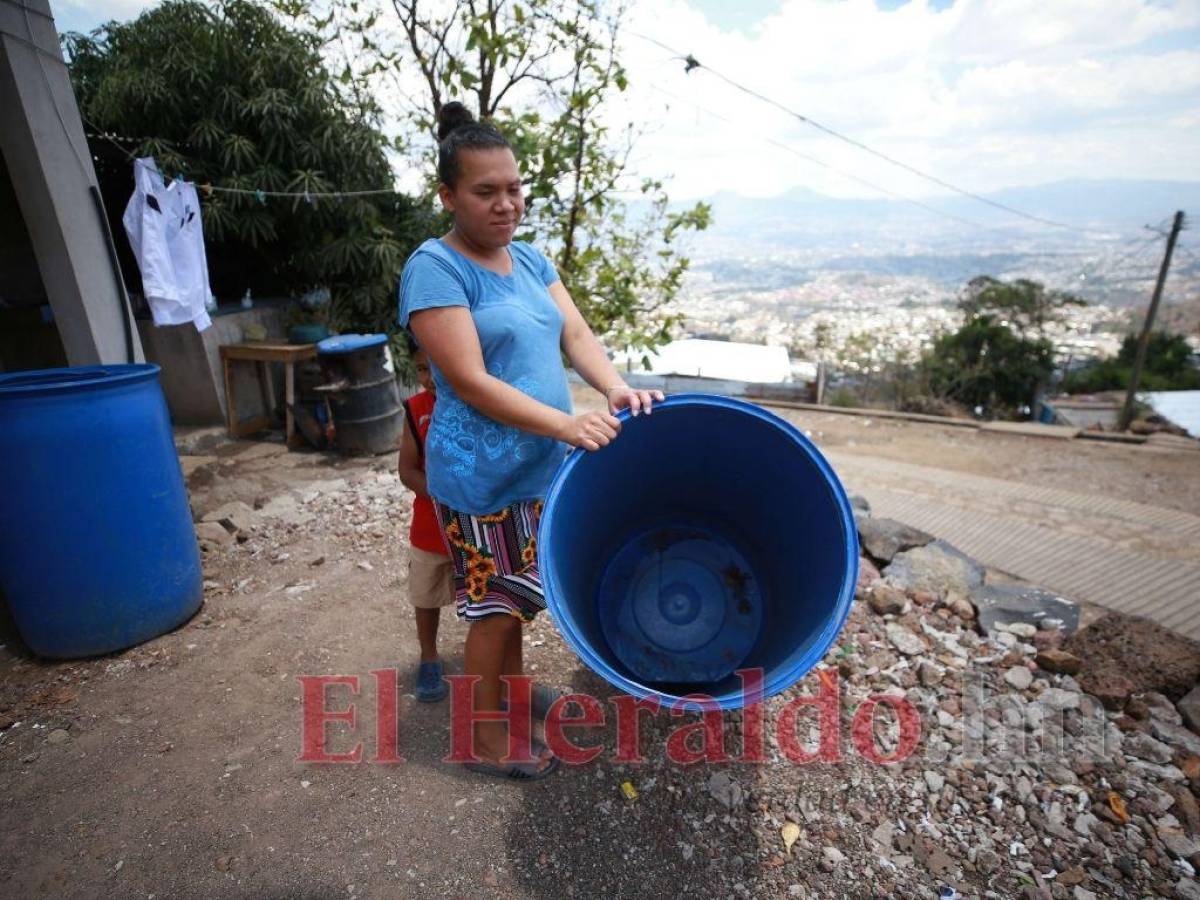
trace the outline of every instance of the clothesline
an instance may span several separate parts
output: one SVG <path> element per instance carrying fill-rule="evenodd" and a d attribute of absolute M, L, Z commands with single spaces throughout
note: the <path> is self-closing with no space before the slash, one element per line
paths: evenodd
<path fill-rule="evenodd" d="M 317 199 L 331 199 L 355 197 L 397 195 L 403 193 L 394 189 L 376 189 L 341 191 L 280 191 L 257 188 L 238 188 L 215 185 L 208 182 L 195 185 L 206 197 L 218 193 L 247 196 L 253 196 L 262 204 L 268 198 L 302 199 L 309 203 Z M 106 140 L 119 150 L 132 163 L 139 157 L 127 150 L 118 143 L 115 136 L 101 131 L 89 122 L 89 126 L 96 130 L 89 133 L 88 137 L 98 137 Z M 165 181 L 177 180 L 184 181 L 181 175 L 173 179 L 161 171 L 155 162 L 152 169 Z"/>

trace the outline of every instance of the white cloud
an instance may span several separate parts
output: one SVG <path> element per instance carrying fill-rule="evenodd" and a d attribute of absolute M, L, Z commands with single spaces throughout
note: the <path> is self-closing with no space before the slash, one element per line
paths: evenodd
<path fill-rule="evenodd" d="M 628 27 L 691 54 L 710 67 L 827 125 L 962 186 L 981 191 L 1070 177 L 1195 178 L 1200 150 L 1200 0 L 959 0 L 940 11 L 919 0 L 890 11 L 879 9 L 873 0 L 785 0 L 778 12 L 748 30 L 722 31 L 685 0 L 634 0 Z M 869 195 L 873 192 L 766 142 L 775 141 L 899 192 L 918 197 L 938 192 L 933 186 L 818 132 L 698 70 L 686 76 L 668 52 L 627 32 L 622 46 L 632 86 L 608 113 L 611 125 L 633 122 L 649 129 L 634 153 L 639 175 L 671 178 L 673 197 L 700 197 L 725 189 L 752 195 L 773 195 L 799 185 L 839 195 Z M 60 29 L 91 28 L 109 19 L 128 19 L 154 4 L 153 0 L 51 0 Z M 720 120 L 696 109 L 696 104 L 714 111 Z"/>
<path fill-rule="evenodd" d="M 1191 125 L 1200 102 L 1200 51 L 1154 48 L 1200 24 L 1200 1 L 1163 3 L 1146 0 L 962 0 L 939 12 L 919 0 L 892 11 L 880 10 L 872 0 L 792 0 L 750 32 L 722 32 L 682 0 L 639 0 L 633 8 L 629 30 L 658 38 L 737 81 L 831 127 L 967 187 L 983 190 L 1068 177 L 1195 177 L 1194 159 L 1200 158 L 1200 137 Z M 936 188 L 817 132 L 699 71 L 684 76 L 681 64 L 665 62 L 671 54 L 629 33 L 624 45 L 633 85 L 621 111 L 661 116 L 657 129 L 638 148 L 645 174 L 674 175 L 673 194 L 694 197 L 725 189 L 763 196 L 801 185 L 832 193 L 864 195 L 871 192 L 763 142 L 762 138 L 779 141 L 897 191 L 923 196 Z M 694 103 L 732 120 L 725 123 L 697 112 Z M 661 89 L 685 100 L 668 100 Z"/>

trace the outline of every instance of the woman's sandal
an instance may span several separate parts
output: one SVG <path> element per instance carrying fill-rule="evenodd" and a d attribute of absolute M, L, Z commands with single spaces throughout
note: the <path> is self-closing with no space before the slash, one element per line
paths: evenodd
<path fill-rule="evenodd" d="M 542 754 L 547 748 L 536 740 L 531 742 L 530 749 L 535 758 L 533 762 L 516 762 L 505 764 L 495 764 L 488 762 L 475 762 L 463 763 L 464 767 L 472 772 L 519 781 L 533 781 L 542 779 L 556 771 L 561 763 L 558 757 L 551 756 L 548 763 L 542 770 L 538 768 L 542 761 Z"/>

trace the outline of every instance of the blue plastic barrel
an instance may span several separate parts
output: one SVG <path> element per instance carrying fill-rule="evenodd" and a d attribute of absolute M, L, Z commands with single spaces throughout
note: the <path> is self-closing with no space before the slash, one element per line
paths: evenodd
<path fill-rule="evenodd" d="M 33 652 L 43 657 L 70 658 L 97 655 L 131 646 L 166 632 L 188 619 L 203 603 L 200 557 L 156 364 L 64 368 L 0 374 L 0 466 L 5 482 L 0 519 L 0 586 L 20 634 Z"/>
<path fill-rule="evenodd" d="M 657 696 L 664 706 L 691 692 L 711 695 L 722 708 L 739 708 L 744 701 L 737 669 L 762 668 L 764 697 L 792 686 L 820 661 L 840 632 L 853 602 L 859 555 L 856 527 L 845 490 L 824 457 L 794 426 L 760 407 L 734 399 L 702 394 L 679 394 L 655 405 L 650 416 L 621 412 L 622 430 L 615 442 L 597 452 L 574 450 L 562 464 L 548 492 L 539 528 L 539 561 L 549 610 L 568 644 L 592 670 L 621 690 L 639 697 Z"/>

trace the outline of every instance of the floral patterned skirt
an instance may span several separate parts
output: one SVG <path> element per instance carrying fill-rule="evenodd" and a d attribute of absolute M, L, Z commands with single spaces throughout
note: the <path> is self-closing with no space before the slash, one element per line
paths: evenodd
<path fill-rule="evenodd" d="M 540 500 L 518 501 L 492 514 L 474 515 L 457 511 L 435 500 L 435 514 L 447 543 L 453 565 L 453 579 L 457 610 L 460 619 L 475 620 L 494 614 L 510 614 L 527 623 L 546 607 L 537 560 L 537 531 L 543 504 Z"/>

